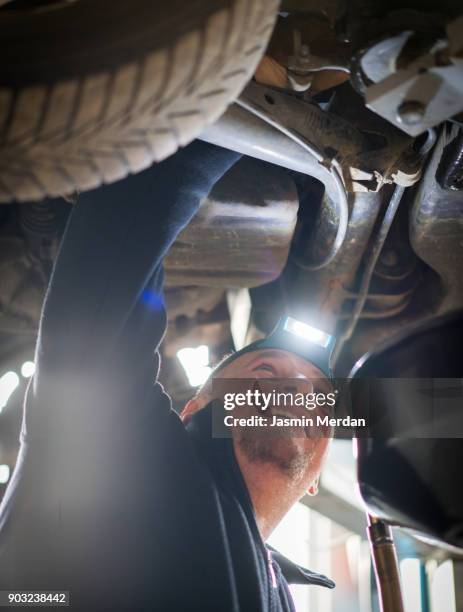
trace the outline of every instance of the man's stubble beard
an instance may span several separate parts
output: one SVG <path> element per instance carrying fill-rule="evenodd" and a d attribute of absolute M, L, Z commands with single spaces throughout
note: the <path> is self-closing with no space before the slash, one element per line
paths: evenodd
<path fill-rule="evenodd" d="M 297 438 L 287 437 L 281 437 L 265 438 L 251 435 L 239 438 L 238 443 L 243 453 L 248 460 L 253 463 L 265 463 L 275 467 L 286 476 L 292 480 L 301 479 L 307 471 L 307 469 L 313 458 L 314 449 L 304 449 L 300 442 Z"/>

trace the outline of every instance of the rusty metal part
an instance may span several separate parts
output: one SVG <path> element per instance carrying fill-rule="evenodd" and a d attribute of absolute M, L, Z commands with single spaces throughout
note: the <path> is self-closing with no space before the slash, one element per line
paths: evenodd
<path fill-rule="evenodd" d="M 297 92 L 306 91 L 310 88 L 310 94 L 315 94 L 336 86 L 340 84 L 348 79 L 348 75 L 344 72 L 337 70 L 322 70 L 305 74 L 299 74 L 291 71 L 271 57 L 265 54 L 254 73 L 254 78 L 256 82 L 264 85 Z"/>
<path fill-rule="evenodd" d="M 297 92 L 306 92 L 311 95 L 335 86 L 348 79 L 351 50 L 350 45 L 339 39 L 335 30 L 336 17 L 339 13 L 340 6 L 323 7 L 323 3 L 317 3 L 310 8 L 307 4 L 303 12 L 297 11 L 297 14 L 288 14 L 278 19 L 276 24 L 264 58 L 254 75 L 257 82 Z"/>
<path fill-rule="evenodd" d="M 267 52 L 290 70 L 298 74 L 303 75 L 322 70 L 341 70 L 345 72 L 349 71 L 350 57 L 352 53 L 351 45 L 339 39 L 335 27 L 335 22 L 323 15 L 314 13 L 306 14 L 298 13 L 278 19 L 268 46 Z"/>
<path fill-rule="evenodd" d="M 384 122 L 378 128 L 378 119 L 374 120 L 375 132 L 362 131 L 358 126 L 336 114 L 324 111 L 314 104 L 309 104 L 292 96 L 254 83 L 249 85 L 238 102 L 257 115 L 257 119 L 232 107 L 222 118 L 201 135 L 204 140 L 294 169 L 319 179 L 324 183 L 326 190 L 326 205 L 330 215 L 338 219 L 338 231 L 328 251 L 319 259 L 304 262 L 307 268 L 315 269 L 325 267 L 336 255 L 345 236 L 347 224 L 347 207 L 344 194 L 344 189 L 337 178 L 338 166 L 341 172 L 348 191 L 377 191 L 384 182 L 396 181 L 401 184 L 407 185 L 419 179 L 419 167 L 423 160 L 416 155 L 405 154 L 411 147 L 411 140 Z M 280 135 L 273 127 L 277 128 L 284 133 Z M 301 148 L 306 148 L 311 155 L 304 152 Z M 258 119 L 268 121 L 269 126 Z M 332 169 L 336 163 L 336 172 Z"/>
<path fill-rule="evenodd" d="M 270 329 L 281 311 L 290 313 L 294 316 L 309 320 L 326 330 L 336 332 L 340 322 L 352 316 L 352 302 L 359 299 L 357 277 L 362 258 L 373 231 L 381 207 L 385 205 L 390 194 L 389 189 L 376 193 L 361 193 L 349 194 L 349 221 L 345 241 L 337 257 L 326 268 L 316 271 L 304 269 L 304 261 L 309 251 L 309 259 L 314 256 L 310 249 L 324 251 L 331 241 L 337 220 L 323 202 L 316 213 L 317 193 L 309 194 L 307 201 L 302 199 L 302 205 L 307 205 L 307 214 L 303 214 L 306 207 L 301 209 L 300 222 L 294 239 L 289 262 L 284 274 L 277 284 L 252 290 L 254 319 L 259 327 L 265 331 Z M 374 278 L 374 290 L 366 296 L 367 311 L 361 313 L 360 319 L 383 319 L 396 316 L 407 309 L 421 278 L 421 270 L 409 248 L 396 256 L 400 259 L 394 266 L 378 266 L 378 279 Z M 371 346 L 372 338 L 370 334 L 369 341 Z M 307 216 L 307 225 L 303 220 Z"/>
<path fill-rule="evenodd" d="M 287 68 L 294 74 L 302 76 L 323 70 L 339 70 L 349 73 L 347 53 L 342 57 L 338 56 L 332 57 L 323 57 L 316 55 L 309 44 L 313 39 L 304 40 L 299 28 L 293 29 L 293 53 L 287 59 Z"/>
<path fill-rule="evenodd" d="M 363 152 L 372 148 L 368 137 L 352 124 L 341 117 L 321 109 L 315 104 L 308 103 L 300 99 L 282 92 L 275 91 L 270 88 L 252 83 L 242 93 L 241 98 L 246 102 L 252 103 L 270 116 L 274 121 L 304 138 L 324 154 L 327 159 L 336 158 L 343 169 L 343 178 L 349 189 L 350 178 L 348 168 L 355 164 L 356 157 Z"/>
<path fill-rule="evenodd" d="M 410 303 L 411 291 L 401 296 L 401 300 L 397 305 L 386 308 L 382 307 L 384 302 L 388 301 L 389 296 L 385 295 L 377 296 L 375 295 L 371 296 L 367 296 L 367 300 L 374 299 L 376 301 L 381 300 L 382 305 L 381 309 L 375 310 L 368 310 L 364 309 L 361 313 L 359 319 L 379 319 L 383 320 L 389 318 L 395 317 L 404 311 Z M 346 316 L 346 318 L 350 317 L 350 314 Z"/>
<path fill-rule="evenodd" d="M 400 214 L 396 216 L 383 249 L 373 272 L 369 289 L 365 300 L 365 304 L 359 316 L 359 320 L 392 318 L 397 316 L 407 309 L 423 280 L 423 265 L 411 248 L 408 239 L 407 222 L 407 212 L 403 206 Z M 360 298 L 358 290 L 346 293 L 346 301 L 339 319 L 350 319 L 352 315 L 352 309 Z"/>
<path fill-rule="evenodd" d="M 367 531 L 375 573 L 376 582 L 380 601 L 380 606 L 381 612 L 404 612 L 400 581 L 400 577 L 397 557 L 391 528 L 385 523 L 367 514 L 368 524 Z"/>
<path fill-rule="evenodd" d="M 372 346 L 376 346 L 386 341 L 395 334 L 400 332 L 408 327 L 413 326 L 418 322 L 433 318 L 438 310 L 444 296 L 441 280 L 433 271 L 426 268 L 423 275 L 423 279 L 414 291 L 407 306 L 395 315 L 388 318 L 383 317 L 379 319 L 361 318 L 358 323 L 351 339 L 347 342 L 339 359 L 339 370 L 347 375 L 355 362 L 370 350 Z"/>
<path fill-rule="evenodd" d="M 349 195 L 349 220 L 344 244 L 337 257 L 323 270 L 310 270 L 310 263 L 325 253 L 332 241 L 337 225 L 336 193 L 330 176 L 326 169 L 288 138 L 236 107 L 232 107 L 219 122 L 209 129 L 204 138 L 217 144 L 288 167 L 315 177 L 324 183 L 326 194 L 323 204 L 319 210 L 315 227 L 310 226 L 305 235 L 295 239 L 306 246 L 302 251 L 293 249 L 290 265 L 279 285 L 281 289 L 263 287 L 253 290 L 253 316 L 258 327 L 265 331 L 283 309 L 310 318 L 333 332 L 343 311 L 343 305 L 349 298 L 348 292 L 355 290 L 356 277 L 361 258 L 372 231 L 383 197 L 383 192 L 355 191 Z M 358 96 L 351 102 L 352 94 L 338 96 L 337 92 L 330 117 L 345 112 L 348 122 L 366 139 L 376 145 L 372 150 L 357 153 L 365 159 L 376 160 L 388 154 L 385 173 L 397 174 L 401 163 L 408 180 L 402 181 L 407 184 L 419 178 L 419 169 L 425 160 L 425 153 L 433 143 L 432 135 L 416 145 L 410 138 L 374 114 L 358 107 L 362 99 Z M 367 300 L 373 318 L 380 309 L 382 317 L 394 317 L 406 310 L 415 288 L 411 286 L 392 296 L 392 302 L 386 298 Z M 269 106 L 276 106 L 276 92 L 267 89 Z"/>
<path fill-rule="evenodd" d="M 259 83 L 273 87 L 284 88 L 288 87 L 288 78 L 287 69 L 274 59 L 268 55 L 264 55 L 254 73 L 254 79 Z"/>
<path fill-rule="evenodd" d="M 284 92 L 278 92 L 268 87 L 252 83 L 243 92 L 242 99 L 260 108 L 277 123 L 296 133 L 323 152 L 327 158 L 335 158 L 341 166 L 347 191 L 377 191 L 385 183 L 393 182 L 406 186 L 414 183 L 419 179 L 423 158 L 415 153 L 412 139 L 377 116 L 365 109 L 362 98 L 347 85 L 339 87 L 329 112 L 321 110 L 317 105 L 306 102 Z M 232 105 L 217 122 L 207 128 L 201 135 L 201 139 L 314 177 L 323 182 L 329 197 L 334 201 L 338 198 L 335 182 L 327 169 L 288 137 L 236 106 Z"/>
<path fill-rule="evenodd" d="M 203 202 L 197 215 L 178 237 L 164 261 L 167 286 L 182 285 L 204 285 L 216 287 L 251 287 L 268 282 L 279 276 L 285 264 L 297 219 L 298 197 L 294 182 L 288 173 L 254 160 L 243 159 L 228 172 Z"/>
<path fill-rule="evenodd" d="M 410 302 L 418 281 L 408 287 L 405 283 L 402 287 L 400 282 L 410 276 L 410 270 L 405 263 L 403 269 L 400 270 L 398 253 L 391 250 L 391 246 L 384 252 L 382 262 L 380 256 L 394 222 L 400 202 L 404 193 L 405 188 L 401 186 L 396 186 L 389 202 L 377 234 L 367 254 L 363 273 L 357 297 L 347 324 L 339 335 L 333 358 L 334 364 L 338 360 L 345 345 L 352 336 L 359 320 L 368 301 L 368 296 L 375 271 L 377 269 L 377 276 L 382 277 L 382 281 L 389 280 L 398 282 L 399 293 L 397 302 L 387 305 L 381 314 L 381 307 L 385 302 L 380 300 L 380 308 L 366 313 L 366 318 L 384 318 L 384 316 L 396 316 L 402 312 Z M 425 157 L 435 142 L 433 134 L 429 139 L 425 140 L 417 154 Z M 414 259 L 412 254 L 405 261 L 412 263 L 412 271 Z M 405 246 L 405 242 L 401 240 L 401 244 Z M 402 290 L 406 290 L 405 295 Z"/>
<path fill-rule="evenodd" d="M 413 250 L 420 260 L 420 281 L 410 298 L 410 303 L 401 313 L 389 320 L 377 321 L 360 320 L 351 341 L 346 344 L 340 361 L 353 363 L 363 354 L 392 335 L 416 323 L 463 307 L 463 193 L 448 186 L 444 188 L 439 182 L 439 177 L 446 177 L 453 166 L 453 162 L 458 156 L 461 130 L 456 125 L 442 130 L 428 163 L 422 180 L 415 191 L 409 191 L 405 207 L 410 211 L 408 220 L 410 243 Z"/>
<path fill-rule="evenodd" d="M 359 316 L 359 319 L 383 319 L 397 316 L 405 310 L 409 305 L 417 285 L 413 285 L 401 293 L 367 293 L 365 306 Z M 340 313 L 339 319 L 350 319 L 352 312 Z M 357 294 L 349 294 L 348 299 L 356 301 L 361 297 Z"/>
<path fill-rule="evenodd" d="M 323 110 L 315 104 L 307 102 L 287 93 L 275 90 L 252 82 L 243 92 L 240 101 L 251 104 L 267 115 L 271 120 L 307 141 L 321 151 L 326 160 L 336 160 L 340 167 L 347 191 L 374 191 L 380 189 L 383 184 L 393 182 L 407 187 L 419 179 L 423 159 L 415 154 L 412 139 L 364 108 L 363 98 L 354 93 L 348 85 L 339 87 L 329 111 Z M 302 154 L 294 154 L 294 144 L 286 153 L 287 139 L 274 137 L 274 131 L 248 120 L 245 115 L 237 113 L 232 106 L 213 126 L 208 128 L 201 136 L 205 140 L 280 164 L 313 176 L 326 183 L 326 174 L 321 171 L 320 164 L 309 163 L 304 170 L 293 158 L 300 159 Z M 241 139 L 238 134 L 229 132 L 241 132 Z"/>
<path fill-rule="evenodd" d="M 336 115 L 340 115 L 369 138 L 371 145 L 357 156 L 356 163 L 350 170 L 355 190 L 379 190 L 384 184 L 393 183 L 406 187 L 415 183 L 419 180 L 426 154 L 433 145 L 432 132 L 415 140 L 376 114 L 365 108 L 363 98 L 347 84 L 338 88 L 330 108 L 331 112 Z"/>

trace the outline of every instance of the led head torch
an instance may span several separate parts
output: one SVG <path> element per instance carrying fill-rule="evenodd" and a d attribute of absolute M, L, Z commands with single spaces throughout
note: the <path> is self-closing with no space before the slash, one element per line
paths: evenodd
<path fill-rule="evenodd" d="M 331 367 L 331 357 L 336 340 L 335 337 L 307 324 L 290 317 L 283 317 L 272 332 L 266 338 L 258 340 L 231 355 L 228 359 L 221 363 L 218 371 L 230 363 L 239 356 L 252 351 L 264 349 L 278 349 L 292 352 L 320 369 L 327 378 L 333 379 Z"/>

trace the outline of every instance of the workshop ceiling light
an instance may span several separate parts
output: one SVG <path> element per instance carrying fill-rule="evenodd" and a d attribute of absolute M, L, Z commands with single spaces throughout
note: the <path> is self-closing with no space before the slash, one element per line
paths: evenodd
<path fill-rule="evenodd" d="M 422 592 L 425 587 L 422 583 L 421 565 L 419 559 L 415 558 L 405 558 L 400 561 L 400 572 L 402 580 L 402 588 L 404 608 L 405 612 L 422 612 Z"/>
<path fill-rule="evenodd" d="M 19 378 L 17 374 L 13 371 L 9 371 L 3 375 L 0 379 L 0 413 L 6 405 L 10 397 L 19 384 Z"/>
<path fill-rule="evenodd" d="M 21 369 L 21 375 L 25 378 L 29 378 L 34 375 L 35 371 L 35 366 L 34 362 L 30 361 L 27 361 L 22 364 Z"/>
<path fill-rule="evenodd" d="M 8 482 L 10 475 L 10 469 L 8 465 L 4 464 L 3 464 L 1 465 L 0 466 L 0 484 L 5 484 Z"/>
<path fill-rule="evenodd" d="M 197 387 L 204 383 L 207 379 L 211 372 L 211 368 L 209 365 L 209 350 L 206 345 L 202 345 L 195 348 L 182 348 L 177 352 L 177 356 L 187 376 L 189 383 L 192 387 Z"/>
<path fill-rule="evenodd" d="M 326 348 L 331 340 L 331 336 L 325 332 L 295 319 L 291 317 L 287 317 L 284 324 L 284 330 L 295 335 L 307 340 L 324 348 Z"/>

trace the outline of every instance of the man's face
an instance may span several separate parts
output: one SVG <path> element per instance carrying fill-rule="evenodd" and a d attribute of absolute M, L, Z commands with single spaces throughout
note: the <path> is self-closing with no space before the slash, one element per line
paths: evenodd
<path fill-rule="evenodd" d="M 234 429 L 233 433 L 235 453 L 262 470 L 262 477 L 272 471 L 277 471 L 289 480 L 306 483 L 307 488 L 316 483 L 329 446 L 329 438 L 320 434 L 315 435 L 307 429 L 302 428 L 292 431 L 285 427 L 280 437 L 273 427 L 272 436 L 256 435 L 255 431 L 245 427 Z M 214 378 L 227 379 L 278 379 L 278 391 L 288 393 L 322 392 L 326 394 L 332 391 L 331 383 L 317 367 L 289 351 L 277 349 L 262 349 L 243 354 L 218 371 Z M 271 419 L 275 416 L 294 417 L 313 416 L 316 411 L 311 414 L 304 406 L 285 406 L 283 410 L 273 407 L 265 415 Z M 212 398 L 210 393 L 204 393 L 204 397 L 199 396 L 195 411 L 207 404 Z M 248 414 L 257 413 L 257 408 L 251 407 Z"/>

